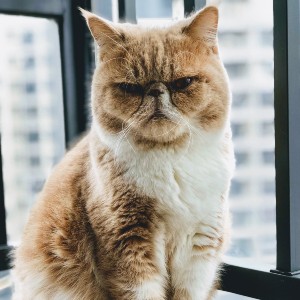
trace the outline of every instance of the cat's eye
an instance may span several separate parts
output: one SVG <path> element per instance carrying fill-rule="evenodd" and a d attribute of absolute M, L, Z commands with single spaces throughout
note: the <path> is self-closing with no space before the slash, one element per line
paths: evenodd
<path fill-rule="evenodd" d="M 138 84 L 129 83 L 123 82 L 125 83 L 121 83 L 118 85 L 120 90 L 121 90 L 127 93 L 134 94 L 142 94 L 143 90 L 142 86 Z"/>
<path fill-rule="evenodd" d="M 182 90 L 186 88 L 193 82 L 194 78 L 192 77 L 183 77 L 181 78 L 180 78 L 176 80 L 171 82 L 170 85 L 173 90 Z"/>

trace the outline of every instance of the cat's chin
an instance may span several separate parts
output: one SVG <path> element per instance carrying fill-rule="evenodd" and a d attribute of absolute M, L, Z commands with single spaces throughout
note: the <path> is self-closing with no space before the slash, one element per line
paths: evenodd
<path fill-rule="evenodd" d="M 166 139 L 161 139 L 163 138 L 158 139 L 154 137 L 152 138 L 148 136 L 142 136 L 142 135 L 134 137 L 134 144 L 138 149 L 146 151 L 148 150 L 157 149 L 171 149 L 176 150 L 185 149 L 187 146 L 189 142 L 190 137 L 188 133 L 183 133 L 183 134 L 176 136 L 175 136 L 171 139 L 172 138 Z"/>
<path fill-rule="evenodd" d="M 134 132 L 131 136 L 135 145 L 140 148 L 146 149 L 153 148 L 184 147 L 184 143 L 188 143 L 189 136 L 189 132 L 182 126 L 170 120 L 167 116 L 163 115 L 159 116 L 155 115 L 151 115 L 139 128 L 135 128 Z"/>
<path fill-rule="evenodd" d="M 156 120 L 154 119 L 147 122 L 147 125 L 143 127 L 143 129 L 138 132 L 135 132 L 131 137 L 135 146 L 140 149 L 143 150 L 155 149 L 170 148 L 176 149 L 185 148 L 186 145 L 188 145 L 190 136 L 189 132 L 185 131 L 177 125 L 167 120 L 161 120 L 163 119 Z"/>

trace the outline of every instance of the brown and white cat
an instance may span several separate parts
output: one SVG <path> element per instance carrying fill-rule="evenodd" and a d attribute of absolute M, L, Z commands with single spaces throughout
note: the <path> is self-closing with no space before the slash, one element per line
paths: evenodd
<path fill-rule="evenodd" d="M 149 28 L 128 24 L 113 24 L 89 12 L 82 10 L 93 37 L 100 47 L 98 61 L 92 84 L 92 109 L 93 121 L 91 130 L 65 157 L 52 173 L 31 213 L 21 244 L 16 251 L 14 272 L 16 279 L 15 299 L 28 299 L 155 300 L 193 300 L 212 299 L 216 289 L 218 269 L 229 231 L 227 196 L 234 164 L 229 121 L 230 95 L 227 76 L 218 54 L 217 36 L 218 8 L 209 6 L 190 17 L 164 28 Z"/>

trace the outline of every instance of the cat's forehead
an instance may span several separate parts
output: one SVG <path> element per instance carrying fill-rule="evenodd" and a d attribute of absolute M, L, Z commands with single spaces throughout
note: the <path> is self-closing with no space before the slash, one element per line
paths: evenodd
<path fill-rule="evenodd" d="M 167 28 L 145 28 L 137 27 L 129 27 L 122 45 L 114 45 L 118 49 L 114 55 L 120 58 L 118 61 L 124 68 L 118 68 L 118 72 L 117 76 L 121 77 L 126 75 L 127 79 L 134 80 L 138 79 L 144 81 L 157 80 L 158 75 L 163 80 L 168 81 L 183 76 L 192 75 L 197 72 L 198 63 L 203 60 L 203 56 L 208 55 L 204 44 L 193 42 L 181 32 L 173 28 L 171 30 Z"/>

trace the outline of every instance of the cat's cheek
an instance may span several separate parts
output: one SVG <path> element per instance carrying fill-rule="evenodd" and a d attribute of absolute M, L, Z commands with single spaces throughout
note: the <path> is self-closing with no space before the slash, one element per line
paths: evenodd
<path fill-rule="evenodd" d="M 124 119 L 124 121 L 128 121 L 126 119 L 132 116 L 132 114 L 136 112 L 141 104 L 142 99 L 138 96 L 131 96 L 123 94 L 119 92 L 115 92 L 113 93 L 109 93 L 105 98 L 104 96 L 102 100 L 103 102 L 102 104 L 103 110 L 121 119 Z"/>
<path fill-rule="evenodd" d="M 200 99 L 195 98 L 195 93 L 193 92 L 184 92 L 186 93 L 180 92 L 182 93 L 175 93 L 172 98 L 172 101 L 175 107 L 184 115 L 188 117 L 191 117 L 195 115 L 201 108 L 201 104 L 202 100 Z"/>

